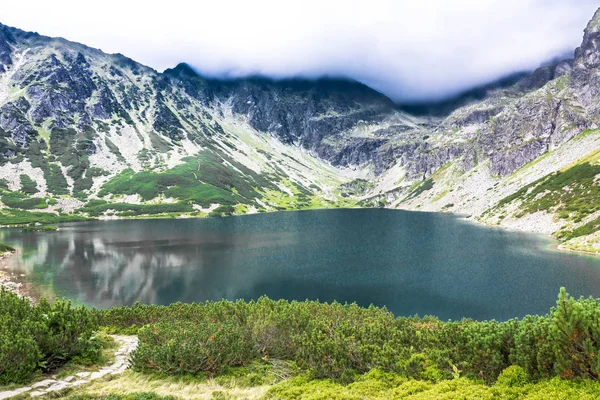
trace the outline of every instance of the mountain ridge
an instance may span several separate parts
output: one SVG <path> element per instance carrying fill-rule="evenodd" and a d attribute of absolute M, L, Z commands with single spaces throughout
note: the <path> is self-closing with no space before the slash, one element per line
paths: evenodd
<path fill-rule="evenodd" d="M 556 234 L 580 226 L 575 217 L 557 223 L 555 209 L 533 217 L 513 201 L 513 209 L 500 211 L 506 199 L 540 179 L 575 164 L 600 145 L 596 99 L 600 98 L 599 11 L 594 15 L 572 60 L 559 60 L 534 71 L 476 89 L 450 104 L 448 115 L 411 114 L 384 95 L 359 82 L 343 79 L 295 79 L 273 80 L 255 77 L 231 80 L 205 79 L 184 62 L 161 73 L 119 54 L 110 55 L 84 45 L 0 25 L 0 183 L 4 187 L 2 212 L 6 221 L 26 220 L 31 210 L 86 217 L 124 217 L 136 215 L 217 215 L 304 208 L 343 206 L 376 206 L 461 213 L 486 223 Z"/>

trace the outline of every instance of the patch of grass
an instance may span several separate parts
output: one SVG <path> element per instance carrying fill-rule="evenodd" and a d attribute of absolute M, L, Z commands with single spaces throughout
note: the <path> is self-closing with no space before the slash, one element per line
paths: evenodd
<path fill-rule="evenodd" d="M 6 192 L 1 197 L 2 201 L 7 207 L 16 208 L 27 210 L 36 209 L 44 209 L 48 207 L 47 199 L 43 198 L 31 198 L 23 193 L 17 192 Z"/>
<path fill-rule="evenodd" d="M 113 210 L 117 216 L 130 216 L 149 215 L 169 213 L 182 213 L 193 212 L 194 210 L 191 204 L 182 202 L 174 203 L 150 204 L 111 203 L 101 200 L 91 200 L 81 208 L 76 211 L 85 213 L 91 216 L 96 217 L 103 215 L 107 210 Z"/>
<path fill-rule="evenodd" d="M 94 381 L 74 395 L 87 396 L 105 396 L 117 394 L 122 395 L 135 395 L 141 392 L 152 393 L 157 396 L 172 396 L 178 399 L 196 399 L 200 398 L 211 399 L 223 398 L 230 399 L 261 399 L 268 389 L 269 385 L 255 386 L 245 386 L 242 382 L 246 377 L 238 381 L 234 379 L 221 384 L 215 380 L 209 379 L 204 376 L 168 376 L 156 374 L 143 374 L 129 371 L 114 377 L 109 381 Z"/>
<path fill-rule="evenodd" d="M 23 233 L 24 232 L 50 232 L 57 231 L 58 227 L 54 225 L 30 225 L 22 228 Z"/>
<path fill-rule="evenodd" d="M 103 185 L 99 195 L 101 197 L 111 194 L 116 195 L 124 195 L 139 194 L 144 201 L 150 200 L 161 195 L 187 202 L 191 202 L 206 207 L 216 202 L 223 205 L 250 204 L 261 194 L 253 188 L 260 185 L 249 181 L 241 174 L 226 164 L 214 154 L 206 152 L 195 158 L 186 158 L 185 163 L 163 172 L 153 172 L 147 171 L 136 173 L 129 169 L 124 171 Z M 232 192 L 234 187 L 238 193 Z"/>
<path fill-rule="evenodd" d="M 58 214 L 47 212 L 32 212 L 23 210 L 9 209 L 2 209 L 0 212 L 0 225 L 21 225 L 37 223 L 44 224 L 56 224 L 62 222 L 70 222 L 91 220 L 89 218 L 77 215 L 63 214 Z"/>
<path fill-rule="evenodd" d="M 600 173 L 600 165 L 585 162 L 570 167 L 563 171 L 559 171 L 548 175 L 524 187 L 513 194 L 502 199 L 494 209 L 498 209 L 517 200 L 521 202 L 520 206 L 521 210 L 518 216 L 539 211 L 545 211 L 558 214 L 561 218 L 576 223 L 592 213 L 600 210 L 600 183 L 596 178 Z M 560 234 L 564 238 L 571 238 L 591 233 L 600 227 L 600 220 L 595 220 L 571 232 Z"/>
<path fill-rule="evenodd" d="M 420 183 L 418 183 L 416 187 L 411 188 L 409 195 L 404 199 L 404 201 L 412 199 L 417 197 L 423 193 L 424 192 L 429 190 L 433 188 L 434 184 L 434 182 L 432 178 L 428 178 Z"/>
<path fill-rule="evenodd" d="M 170 395 L 166 396 L 160 396 L 154 393 L 150 392 L 135 392 L 137 393 L 121 394 L 117 394 L 113 393 L 104 395 L 76 394 L 66 397 L 66 399 L 71 400 L 175 400 L 176 398 Z"/>

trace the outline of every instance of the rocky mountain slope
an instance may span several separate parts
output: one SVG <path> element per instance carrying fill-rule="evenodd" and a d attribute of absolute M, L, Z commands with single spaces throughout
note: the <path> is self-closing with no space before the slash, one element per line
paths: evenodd
<path fill-rule="evenodd" d="M 513 228 L 553 233 L 594 249 L 595 238 L 582 239 L 595 231 L 596 199 L 580 193 L 596 193 L 596 149 L 600 149 L 599 113 L 600 11 L 593 16 L 573 59 L 551 63 L 532 72 L 478 90 L 475 100 L 465 98 L 442 114 L 420 115 L 392 103 L 388 98 L 360 83 L 339 79 L 273 81 L 261 78 L 222 81 L 200 77 L 185 63 L 160 73 L 118 54 L 114 56 L 64 39 L 50 38 L 0 25 L 0 179 L 2 207 L 0 222 L 11 223 L 83 217 L 151 215 L 216 215 L 288 209 L 362 205 L 463 213 L 482 221 Z M 575 197 L 578 201 L 578 211 L 571 210 Z M 586 225 L 585 235 L 573 234 Z"/>

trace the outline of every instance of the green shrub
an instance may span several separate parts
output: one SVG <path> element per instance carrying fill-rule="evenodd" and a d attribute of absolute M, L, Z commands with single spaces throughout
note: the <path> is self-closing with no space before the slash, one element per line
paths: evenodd
<path fill-rule="evenodd" d="M 29 318 L 30 308 L 29 302 L 1 289 L 0 294 L 0 384 L 17 383 L 24 382 L 30 378 L 41 362 L 42 356 L 34 338 L 34 333 L 43 330 L 43 323 Z"/>
<path fill-rule="evenodd" d="M 512 336 L 508 331 L 511 326 L 507 323 L 501 323 L 494 321 L 484 321 L 467 323 L 463 332 L 464 338 L 463 347 L 461 351 L 463 362 L 463 366 L 468 373 L 474 378 L 481 379 L 489 383 L 494 381 L 503 369 L 509 366 L 510 341 Z"/>
<path fill-rule="evenodd" d="M 44 369 L 50 369 L 55 368 L 63 364 L 74 356 L 78 355 L 87 350 L 88 341 L 97 327 L 95 319 L 90 311 L 84 307 L 73 307 L 70 301 L 59 299 L 51 305 L 47 300 L 42 298 L 35 308 L 36 313 L 44 318 L 44 330 L 35 335 L 36 341 L 44 358 Z"/>
<path fill-rule="evenodd" d="M 17 192 L 10 192 L 2 195 L 2 201 L 7 207 L 23 209 L 42 209 L 47 208 L 48 205 L 45 198 L 28 198 L 25 194 Z"/>
<path fill-rule="evenodd" d="M 161 323 L 142 328 L 138 333 L 139 345 L 132 355 L 132 366 L 135 371 L 156 371 L 172 374 L 195 374 L 201 372 L 214 373 L 228 367 L 234 367 L 248 364 L 253 359 L 257 357 L 256 347 L 252 341 L 248 331 L 244 327 L 230 323 L 220 323 L 207 321 L 203 323 L 184 322 L 176 325 L 165 323 Z"/>
<path fill-rule="evenodd" d="M 209 216 L 213 217 L 226 216 L 232 215 L 235 211 L 234 207 L 230 205 L 221 205 L 209 213 Z"/>
<path fill-rule="evenodd" d="M 60 166 L 57 164 L 49 164 L 47 168 L 44 171 L 44 176 L 46 180 L 47 184 L 47 190 L 55 195 L 65 195 L 69 194 L 69 190 L 67 181 L 61 170 Z"/>
<path fill-rule="evenodd" d="M 119 307 L 94 311 L 100 324 L 115 332 L 135 333 L 141 327 L 148 325 L 139 332 L 142 341 L 135 365 L 140 370 L 157 370 L 168 373 L 213 372 L 234 364 L 277 359 L 290 361 L 315 378 L 328 378 L 347 383 L 359 375 L 374 369 L 433 382 L 463 376 L 491 384 L 504 372 L 506 382 L 510 373 L 519 374 L 509 366 L 519 366 L 531 379 L 542 379 L 559 375 L 565 378 L 584 377 L 598 379 L 598 355 L 600 343 L 600 303 L 593 299 L 572 299 L 562 290 L 557 304 L 547 316 L 529 316 L 504 322 L 467 320 L 442 322 L 434 318 L 395 317 L 386 310 L 375 307 L 363 308 L 353 304 L 275 301 L 264 298 L 252 302 L 227 301 L 161 306 L 136 304 L 132 307 Z M 195 347 L 213 335 L 227 351 L 221 355 L 214 353 L 213 341 L 204 347 Z M 231 334 L 215 336 L 219 326 L 236 328 Z M 229 354 L 230 348 L 238 352 L 238 359 Z M 215 362 L 201 364 L 210 358 Z"/>
<path fill-rule="evenodd" d="M 86 307 L 73 307 L 69 301 L 58 300 L 52 305 L 44 299 L 34 306 L 29 301 L 3 289 L 0 290 L 0 383 L 24 383 L 37 369 L 50 370 L 64 364 L 74 357 L 83 354 L 89 355 L 90 338 L 97 327 L 93 314 Z"/>
<path fill-rule="evenodd" d="M 554 374 L 554 369 L 555 357 L 549 335 L 549 317 L 527 316 L 519 322 L 514 334 L 514 347 L 511 352 L 510 359 L 513 364 L 518 365 L 525 369 L 528 375 L 536 379 L 549 377 Z"/>
<path fill-rule="evenodd" d="M 38 191 L 36 182 L 31 179 L 28 175 L 22 174 L 20 175 L 21 191 L 22 192 L 28 194 L 34 194 L 40 192 Z"/>
<path fill-rule="evenodd" d="M 600 351 L 600 323 L 600 304 L 593 298 L 576 300 L 568 295 L 563 287 L 561 289 L 557 305 L 551 310 L 549 324 L 549 334 L 555 358 L 554 369 L 563 378 L 581 377 L 598 379 L 600 375 L 600 365 L 598 356 Z"/>
<path fill-rule="evenodd" d="M 79 339 L 81 350 L 78 354 L 73 357 L 73 362 L 82 365 L 93 365 L 103 361 L 102 350 L 106 348 L 109 348 L 115 345 L 114 339 L 104 333 L 100 333 L 96 332 L 88 338 L 82 337 Z"/>
<path fill-rule="evenodd" d="M 526 371 L 521 367 L 516 365 L 512 365 L 501 372 L 497 380 L 496 384 L 502 386 L 517 387 L 521 387 L 529 382 L 529 378 Z"/>

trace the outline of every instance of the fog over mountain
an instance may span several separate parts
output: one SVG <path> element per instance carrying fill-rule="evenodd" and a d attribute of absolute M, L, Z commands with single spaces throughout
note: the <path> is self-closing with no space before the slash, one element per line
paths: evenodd
<path fill-rule="evenodd" d="M 27 2 L 9 2 L 2 7 L 2 23 L 50 36 L 59 36 L 113 53 L 121 53 L 161 71 L 185 61 L 203 75 L 225 78 L 261 75 L 274 78 L 335 76 L 356 79 L 382 92 L 397 102 L 438 100 L 519 71 L 531 70 L 552 59 L 572 56 L 572 51 L 580 42 L 583 28 L 598 4 L 592 0 L 491 0 L 483 2 L 472 0 L 425 0 L 421 2 L 380 0 L 366 2 L 332 1 L 306 1 L 282 2 L 269 0 L 204 2 L 107 1 L 99 2 L 91 13 L 88 6 L 73 0 L 42 1 L 34 0 Z"/>

